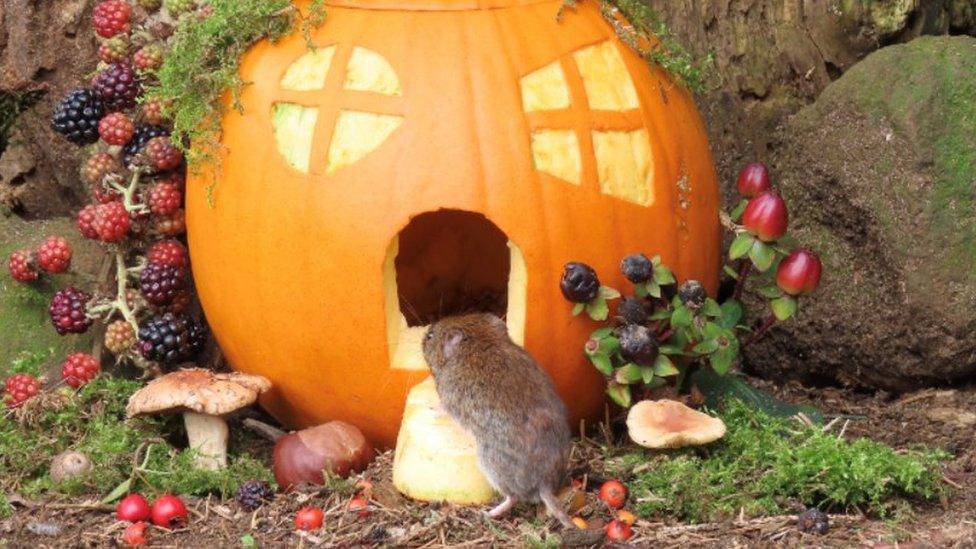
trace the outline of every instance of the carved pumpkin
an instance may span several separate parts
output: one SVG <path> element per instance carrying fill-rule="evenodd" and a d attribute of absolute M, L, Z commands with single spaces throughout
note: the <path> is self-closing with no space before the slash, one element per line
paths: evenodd
<path fill-rule="evenodd" d="M 243 112 L 230 112 L 223 121 L 222 149 L 211 168 L 189 178 L 187 223 L 196 283 L 206 315 L 228 360 L 238 370 L 270 377 L 275 387 L 261 401 L 270 412 L 293 429 L 339 419 L 355 424 L 377 445 L 393 444 L 408 390 L 427 375 L 419 344 L 424 325 L 440 315 L 475 309 L 505 314 L 512 335 L 551 373 L 576 422 L 603 413 L 603 382 L 579 350 L 594 324 L 571 315 L 557 283 L 564 263 L 574 259 L 597 268 L 606 284 L 628 288 L 617 267 L 622 256 L 637 251 L 659 255 L 682 278 L 697 278 L 714 293 L 719 262 L 718 192 L 705 132 L 690 95 L 620 42 L 593 0 L 585 0 L 556 19 L 562 0 L 327 0 L 328 19 L 311 37 L 318 47 L 311 52 L 300 35 L 255 46 L 242 60 Z M 209 184 L 216 183 L 211 206 L 207 196 Z"/>

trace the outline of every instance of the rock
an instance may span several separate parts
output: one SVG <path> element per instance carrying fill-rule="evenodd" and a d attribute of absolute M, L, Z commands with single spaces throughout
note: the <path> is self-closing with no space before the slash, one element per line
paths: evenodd
<path fill-rule="evenodd" d="M 747 366 L 767 376 L 830 380 L 897 391 L 972 378 L 976 373 L 976 160 L 976 37 L 922 37 L 903 45 L 885 47 L 858 63 L 790 121 L 774 145 L 773 172 L 791 208 L 792 235 L 821 253 L 825 264 L 823 285 L 813 299 L 804 300 L 800 317 L 774 329 L 766 340 L 747 349 Z"/>
<path fill-rule="evenodd" d="M 92 331 L 84 335 L 59 337 L 51 324 L 47 309 L 52 295 L 58 289 L 73 283 L 89 289 L 106 257 L 100 246 L 79 236 L 72 220 L 66 218 L 28 222 L 14 216 L 6 216 L 0 211 L 0 378 L 4 378 L 11 361 L 20 358 L 43 361 L 54 369 L 59 366 L 62 358 L 70 351 L 92 351 Z M 45 237 L 56 234 L 66 237 L 73 247 L 71 274 L 59 275 L 45 275 L 36 283 L 28 285 L 13 281 L 8 272 L 6 264 L 10 253 L 15 250 L 39 245 Z"/>

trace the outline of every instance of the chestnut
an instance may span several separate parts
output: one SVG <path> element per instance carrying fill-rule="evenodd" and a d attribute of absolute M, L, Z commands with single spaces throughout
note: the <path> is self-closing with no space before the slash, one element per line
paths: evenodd
<path fill-rule="evenodd" d="M 336 475 L 344 476 L 364 470 L 373 459 L 376 454 L 359 429 L 352 425 L 341 421 L 334 421 L 285 435 L 277 440 L 273 453 L 273 469 L 276 481 L 284 491 L 300 483 L 324 484 L 323 472 L 327 470 Z"/>

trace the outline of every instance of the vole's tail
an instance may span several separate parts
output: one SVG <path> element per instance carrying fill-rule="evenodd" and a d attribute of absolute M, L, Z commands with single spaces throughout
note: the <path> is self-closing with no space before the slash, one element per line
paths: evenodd
<path fill-rule="evenodd" d="M 551 515 L 558 519 L 563 526 L 567 528 L 577 528 L 563 509 L 558 499 L 553 492 L 551 487 L 545 486 L 540 489 L 540 498 Z"/>

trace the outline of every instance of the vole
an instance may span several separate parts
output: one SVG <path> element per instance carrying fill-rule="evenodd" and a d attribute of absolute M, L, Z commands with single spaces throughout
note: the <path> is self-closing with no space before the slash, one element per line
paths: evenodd
<path fill-rule="evenodd" d="M 550 513 L 566 527 L 573 526 L 555 495 L 566 478 L 571 436 L 566 406 L 556 392 L 552 380 L 526 351 L 511 340 L 504 321 L 491 314 L 479 313 L 444 318 L 434 323 L 425 334 L 423 344 L 425 359 L 431 370 L 443 407 L 456 422 L 471 432 L 476 442 L 478 463 L 490 484 L 504 497 L 504 501 L 489 511 L 490 518 L 502 517 L 519 501 L 542 501 Z"/>

